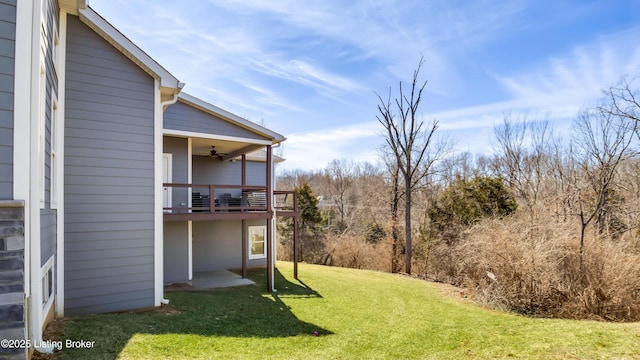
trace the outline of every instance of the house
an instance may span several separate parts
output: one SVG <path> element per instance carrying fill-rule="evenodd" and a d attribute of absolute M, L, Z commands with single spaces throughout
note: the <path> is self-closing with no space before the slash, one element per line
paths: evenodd
<path fill-rule="evenodd" d="M 181 91 L 184 85 L 81 0 L 0 0 L 0 338 L 28 341 L 32 347 L 0 348 L 0 358 L 26 359 L 41 342 L 43 329 L 54 316 L 120 311 L 161 305 L 165 283 L 191 281 L 196 272 L 238 268 L 245 274 L 248 267 L 267 265 L 269 290 L 273 290 L 274 243 L 274 214 L 293 216 L 295 212 L 277 211 L 274 197 L 288 195 L 274 192 L 274 162 L 278 160 L 271 150 L 285 140 L 283 136 Z"/>
<path fill-rule="evenodd" d="M 164 228 L 164 246 L 167 255 L 164 259 L 165 282 L 182 282 L 192 280 L 193 272 L 199 272 L 241 267 L 245 272 L 247 267 L 264 265 L 267 258 L 266 234 L 271 233 L 275 226 L 273 214 L 268 212 L 274 181 L 272 146 L 285 140 L 282 136 L 187 94 L 181 93 L 174 104 L 168 107 L 164 114 L 163 136 Z M 251 235 L 262 240 L 251 242 Z M 236 240 L 245 237 L 245 242 Z"/>

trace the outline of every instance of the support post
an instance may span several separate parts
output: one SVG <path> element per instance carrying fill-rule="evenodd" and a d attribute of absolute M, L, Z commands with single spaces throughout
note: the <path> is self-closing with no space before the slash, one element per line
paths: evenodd
<path fill-rule="evenodd" d="M 241 247 L 242 251 L 242 278 L 247 278 L 247 266 L 248 248 L 247 250 L 248 245 L 247 228 L 246 220 L 243 218 L 241 222 L 242 230 L 242 243 Z M 246 185 L 246 155 L 242 153 L 241 160 L 241 185 L 244 186 Z"/>
<path fill-rule="evenodd" d="M 247 268 L 248 244 L 247 231 L 246 220 L 242 218 L 242 225 L 241 223 L 242 229 L 242 244 L 241 248 L 242 254 L 242 278 L 246 278 L 247 276 Z"/>
<path fill-rule="evenodd" d="M 274 292 L 274 276 L 273 245 L 272 226 L 273 214 L 274 214 L 272 206 L 273 195 L 272 182 L 272 145 L 266 145 L 266 179 L 267 193 L 266 199 L 267 211 L 269 215 L 267 222 L 267 292 Z"/>
<path fill-rule="evenodd" d="M 293 197 L 293 210 L 294 214 L 293 219 L 293 251 L 294 273 L 294 278 L 298 281 L 298 238 L 297 234 L 298 222 L 298 207 L 297 194 L 298 193 L 294 192 Z"/>
<path fill-rule="evenodd" d="M 214 198 L 215 190 L 215 186 L 213 185 L 209 185 L 209 213 L 211 213 L 211 214 L 215 212 L 215 196 Z"/>
<path fill-rule="evenodd" d="M 242 186 L 246 186 L 246 154 L 242 154 L 241 159 L 241 182 Z"/>

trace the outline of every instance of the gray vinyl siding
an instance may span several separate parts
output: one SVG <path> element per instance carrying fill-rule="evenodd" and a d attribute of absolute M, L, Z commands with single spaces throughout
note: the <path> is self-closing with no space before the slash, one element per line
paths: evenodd
<path fill-rule="evenodd" d="M 242 221 L 236 221 L 201 221 L 193 222 L 193 272 L 220 270 L 242 267 Z M 213 162 L 207 157 L 193 156 L 193 182 L 199 184 L 217 184 L 238 185 L 242 184 L 242 165 L 241 161 L 231 162 Z M 266 162 L 247 161 L 246 166 L 247 185 L 266 186 Z M 266 264 L 266 259 L 247 259 L 247 267 L 262 266 Z M 266 220 L 247 220 L 247 226 L 258 225 L 266 225 Z M 226 190 L 222 189 L 217 192 L 230 192 L 234 196 L 239 195 L 240 190 Z"/>
<path fill-rule="evenodd" d="M 200 156 L 194 156 L 192 165 L 193 167 L 193 183 L 198 184 L 242 185 L 242 163 L 239 161 L 232 162 L 228 161 L 223 162 L 213 161 L 209 158 Z M 246 185 L 255 186 L 266 186 L 266 162 L 257 162 L 247 161 L 246 166 Z M 217 197 L 224 193 L 228 193 L 234 196 L 238 196 L 242 193 L 240 189 L 231 189 L 217 188 L 214 195 Z"/>
<path fill-rule="evenodd" d="M 4 200 L 13 199 L 13 130 L 14 114 L 13 116 L 14 98 L 15 44 L 16 20 L 16 0 L 0 0 L 0 200 Z"/>
<path fill-rule="evenodd" d="M 193 271 L 196 272 L 221 270 L 227 269 L 240 268 L 242 264 L 242 222 L 239 220 L 235 221 L 193 221 Z M 266 265 L 266 259 L 247 259 L 247 266 L 250 267 Z M 266 220 L 246 220 L 247 226 L 266 225 Z"/>
<path fill-rule="evenodd" d="M 246 185 L 259 186 L 266 186 L 266 162 L 246 161 Z"/>
<path fill-rule="evenodd" d="M 142 70 L 74 16 L 68 16 L 66 67 L 65 132 L 65 313 L 70 315 L 124 310 L 152 306 L 154 300 L 154 80 Z"/>
<path fill-rule="evenodd" d="M 163 153 L 168 153 L 172 154 L 172 183 L 188 183 L 188 139 L 165 136 L 163 140 Z M 171 188 L 172 204 L 173 207 L 186 207 L 188 204 L 188 188 L 176 188 Z"/>
<path fill-rule="evenodd" d="M 188 273 L 189 269 L 188 256 L 188 226 L 187 222 L 164 222 L 164 260 L 163 264 L 164 278 L 164 283 L 184 282 L 188 281 Z"/>
<path fill-rule="evenodd" d="M 228 161 L 223 162 L 213 161 L 209 158 L 200 156 L 193 156 L 193 182 L 199 184 L 214 184 L 241 185 L 242 179 L 242 165 L 241 161 L 232 162 Z M 266 162 L 246 161 L 246 184 L 254 186 L 266 186 Z"/>
<path fill-rule="evenodd" d="M 41 265 L 44 265 L 51 257 L 55 255 L 56 245 L 57 210 L 51 208 L 50 200 L 52 182 L 51 181 L 51 149 L 52 144 L 51 139 L 52 135 L 54 98 L 57 98 L 58 90 L 58 78 L 56 66 L 54 59 L 54 31 L 59 28 L 58 24 L 59 16 L 57 0 L 44 0 L 49 2 L 47 18 L 47 43 L 50 44 L 45 55 L 46 78 L 45 115 L 45 135 L 44 194 L 45 205 L 41 212 Z"/>
<path fill-rule="evenodd" d="M 271 140 L 240 127 L 220 118 L 178 101 L 167 109 L 164 114 L 164 128 L 168 129 L 184 131 L 197 132 L 215 135 L 221 135 L 254 139 L 267 140 Z"/>

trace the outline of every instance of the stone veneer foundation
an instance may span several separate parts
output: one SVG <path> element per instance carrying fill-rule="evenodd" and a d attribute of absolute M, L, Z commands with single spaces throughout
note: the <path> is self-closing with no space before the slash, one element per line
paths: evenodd
<path fill-rule="evenodd" d="M 24 286 L 25 282 L 24 271 L 24 201 L 0 200 L 0 339 L 19 340 L 25 340 L 25 305 Z M 0 346 L 0 359 L 24 359 L 28 356 L 25 348 L 4 348 Z"/>

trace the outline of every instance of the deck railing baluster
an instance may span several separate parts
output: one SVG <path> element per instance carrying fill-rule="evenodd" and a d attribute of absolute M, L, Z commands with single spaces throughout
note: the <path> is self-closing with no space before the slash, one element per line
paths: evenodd
<path fill-rule="evenodd" d="M 296 216 L 297 210 L 295 205 L 296 197 L 294 191 L 273 191 L 273 198 L 268 199 L 268 186 L 204 184 L 163 183 L 163 187 L 169 188 L 172 193 L 175 188 L 185 188 L 187 194 L 191 194 L 191 199 L 185 202 L 191 202 L 191 206 L 187 205 L 186 210 L 182 205 L 178 207 L 171 204 L 167 207 L 163 207 L 164 219 L 169 221 L 202 220 L 221 218 L 242 218 L 249 219 L 268 218 L 269 212 L 269 204 L 272 203 L 277 216 Z M 239 190 L 239 195 L 235 195 L 231 203 L 220 202 L 216 208 L 215 190 L 232 193 Z M 202 196 L 196 200 L 196 196 Z"/>

